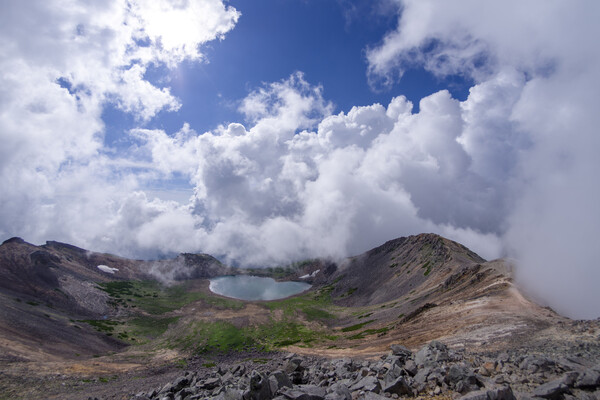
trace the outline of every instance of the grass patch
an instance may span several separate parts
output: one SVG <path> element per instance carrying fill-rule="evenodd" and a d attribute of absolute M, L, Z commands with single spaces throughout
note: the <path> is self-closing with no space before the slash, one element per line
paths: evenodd
<path fill-rule="evenodd" d="M 291 345 L 310 346 L 312 342 L 326 337 L 319 332 L 314 331 L 302 324 L 289 321 L 271 321 L 270 323 L 258 326 L 237 327 L 226 321 L 204 322 L 197 321 L 186 327 L 186 331 L 168 341 L 171 348 L 178 348 L 198 354 L 204 354 L 238 352 L 250 350 L 268 351 Z"/>
<path fill-rule="evenodd" d="M 77 322 L 82 322 L 91 325 L 95 329 L 100 332 L 105 333 L 114 333 L 115 327 L 124 323 L 119 321 L 107 320 L 80 320 Z"/>
<path fill-rule="evenodd" d="M 131 335 L 147 339 L 153 339 L 162 335 L 167 329 L 169 325 L 177 322 L 180 317 L 155 318 L 151 317 L 138 317 L 127 322 L 131 331 Z"/>
<path fill-rule="evenodd" d="M 198 298 L 200 299 L 205 303 L 218 309 L 224 309 L 239 310 L 244 308 L 245 304 L 243 301 L 213 296 L 202 294 L 204 293 L 198 293 Z"/>
<path fill-rule="evenodd" d="M 390 263 L 389 268 L 394 268 L 398 266 L 398 264 L 399 263 L 395 262 L 391 264 Z"/>
<path fill-rule="evenodd" d="M 35 301 L 28 301 L 25 303 L 32 306 L 36 306 L 40 305 L 40 303 Z"/>
<path fill-rule="evenodd" d="M 309 321 L 316 320 L 328 320 L 337 318 L 330 311 L 331 297 L 331 293 L 334 289 L 334 285 L 326 285 L 314 291 L 298 296 L 280 300 L 270 301 L 264 304 L 269 310 L 282 310 L 285 316 L 295 316 L 299 311 L 304 314 Z"/>
<path fill-rule="evenodd" d="M 371 320 L 364 322 L 347 327 L 341 329 L 342 332 L 346 332 L 355 331 L 360 329 L 366 325 L 371 323 L 375 321 L 376 320 Z"/>
<path fill-rule="evenodd" d="M 358 319 L 361 319 L 366 318 L 372 315 L 373 313 L 374 312 L 371 312 L 358 316 Z"/>
<path fill-rule="evenodd" d="M 353 294 L 359 289 L 357 288 L 349 288 L 347 292 L 341 295 L 340 298 L 349 297 Z"/>
<path fill-rule="evenodd" d="M 139 308 L 151 314 L 158 315 L 179 309 L 184 306 L 195 301 L 209 297 L 199 292 L 189 292 L 187 284 L 182 284 L 169 287 L 165 287 L 156 281 L 111 281 L 113 282 L 100 283 L 98 287 L 108 293 L 112 298 L 110 304 L 115 307 L 120 306 L 126 308 Z M 224 304 L 229 300 L 222 299 L 221 303 Z M 215 303 L 220 302 L 214 299 Z"/>
<path fill-rule="evenodd" d="M 420 268 L 425 269 L 424 274 L 424 276 L 428 276 L 430 274 L 432 266 L 431 263 L 431 261 L 428 261 Z"/>
<path fill-rule="evenodd" d="M 385 334 L 389 331 L 389 327 L 382 327 L 384 328 L 374 329 L 367 329 L 357 334 L 352 335 L 347 338 L 347 339 L 351 340 L 355 340 L 362 339 L 366 336 L 376 334 Z"/>

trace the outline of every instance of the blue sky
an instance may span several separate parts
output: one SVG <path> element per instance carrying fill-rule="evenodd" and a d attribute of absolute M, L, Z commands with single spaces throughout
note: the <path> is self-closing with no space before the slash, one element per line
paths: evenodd
<path fill-rule="evenodd" d="M 164 129 L 169 132 L 177 132 L 186 121 L 198 132 L 209 131 L 224 123 L 238 121 L 244 117 L 237 110 L 240 101 L 252 90 L 264 83 L 285 79 L 295 71 L 304 72 L 307 82 L 324 87 L 324 97 L 335 105 L 335 112 L 348 111 L 354 106 L 368 105 L 374 103 L 387 104 L 394 97 L 402 93 L 412 102 L 417 113 L 421 98 L 443 89 L 449 90 L 455 98 L 464 100 L 468 94 L 469 80 L 462 76 L 438 77 L 420 67 L 411 68 L 404 73 L 403 79 L 396 81 L 391 87 L 370 86 L 367 77 L 366 50 L 379 44 L 386 33 L 394 29 L 398 22 L 398 10 L 375 2 L 343 2 L 339 0 L 266 0 L 249 1 L 240 0 L 227 2 L 243 14 L 235 27 L 223 40 L 211 42 L 204 49 L 206 62 L 184 62 L 171 71 L 163 65 L 148 70 L 145 77 L 158 86 L 169 86 L 175 96 L 181 100 L 182 106 L 178 112 L 163 111 L 145 125 L 149 128 Z M 113 107 L 106 107 L 104 120 L 107 125 L 106 140 L 110 144 L 123 139 L 123 132 L 137 125 L 132 116 Z"/>
<path fill-rule="evenodd" d="M 576 316 L 597 317 L 600 275 L 594 246 L 600 234 L 600 158 L 596 155 L 600 145 L 600 54 L 597 49 L 599 2 L 594 0 L 570 1 L 372 0 L 106 0 L 98 3 L 80 0 L 1 1 L 0 6 L 0 210 L 0 241 L 17 235 L 34 244 L 56 239 L 94 250 L 145 259 L 185 252 L 206 252 L 237 265 L 271 266 L 314 257 L 338 259 L 362 252 L 397 237 L 431 231 L 461 242 L 487 259 L 509 256 L 519 264 L 517 279 L 556 308 Z"/>

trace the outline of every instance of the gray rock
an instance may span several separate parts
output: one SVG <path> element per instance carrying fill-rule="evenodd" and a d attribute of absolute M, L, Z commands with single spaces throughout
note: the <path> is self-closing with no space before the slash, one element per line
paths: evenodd
<path fill-rule="evenodd" d="M 272 396 L 269 381 L 264 374 L 262 374 L 255 370 L 253 370 L 250 377 L 250 386 L 248 391 L 244 395 L 244 400 L 268 400 L 272 398 Z"/>
<path fill-rule="evenodd" d="M 188 388 L 183 388 L 178 392 L 176 393 L 175 398 L 176 400 L 179 399 L 184 399 L 189 396 L 191 396 L 194 394 L 192 390 Z"/>
<path fill-rule="evenodd" d="M 538 372 L 549 372 L 555 364 L 555 362 L 549 358 L 537 356 L 526 356 L 523 360 L 519 365 L 520 369 L 530 374 Z"/>
<path fill-rule="evenodd" d="M 415 356 L 414 360 L 416 365 L 420 367 L 425 366 L 436 366 L 438 363 L 449 360 L 448 350 L 446 346 L 442 343 L 434 340 L 427 345 L 420 349 Z"/>
<path fill-rule="evenodd" d="M 361 390 L 373 392 L 378 393 L 381 391 L 381 385 L 379 381 L 376 377 L 372 376 L 368 376 L 361 379 L 349 389 L 352 391 Z"/>
<path fill-rule="evenodd" d="M 199 381 L 197 384 L 197 387 L 207 390 L 212 390 L 217 387 L 221 384 L 221 382 L 220 378 L 216 377 L 217 378 L 209 378 L 203 381 Z"/>
<path fill-rule="evenodd" d="M 172 393 L 174 390 L 174 388 L 172 384 L 170 383 L 168 383 L 161 388 L 158 394 L 159 396 L 164 395 L 168 393 Z"/>
<path fill-rule="evenodd" d="M 329 393 L 325 397 L 326 400 L 352 400 L 352 396 L 349 388 L 345 385 L 339 383 L 335 383 L 329 387 Z"/>
<path fill-rule="evenodd" d="M 490 400 L 488 396 L 487 391 L 483 390 L 479 390 L 477 391 L 471 392 L 459 398 L 459 400 Z"/>
<path fill-rule="evenodd" d="M 389 384 L 393 382 L 399 377 L 403 374 L 403 370 L 397 365 L 393 365 L 390 370 L 387 371 L 384 375 L 384 386 Z"/>
<path fill-rule="evenodd" d="M 387 393 L 396 394 L 402 396 L 406 395 L 409 396 L 413 396 L 413 392 L 412 389 L 404 377 L 399 377 L 393 382 L 385 386 L 383 390 Z"/>
<path fill-rule="evenodd" d="M 533 393 L 534 396 L 553 400 L 560 399 L 564 393 L 568 393 L 569 391 L 568 386 L 563 383 L 562 379 L 557 379 L 541 385 L 536 388 Z"/>
<path fill-rule="evenodd" d="M 282 395 L 291 400 L 324 400 L 327 394 L 325 388 L 320 387 L 313 385 L 300 385 L 295 388 L 291 389 L 289 388 L 285 388 L 281 390 Z"/>
<path fill-rule="evenodd" d="M 417 374 L 418 370 L 418 368 L 416 364 L 413 360 L 407 360 L 405 364 L 404 365 L 404 369 L 410 376 L 414 376 Z"/>
<path fill-rule="evenodd" d="M 184 388 L 185 387 L 189 385 L 190 381 L 186 376 L 181 376 L 175 380 L 172 386 L 171 392 L 178 392 Z"/>
<path fill-rule="evenodd" d="M 579 376 L 576 380 L 574 384 L 575 387 L 578 388 L 593 389 L 600 386 L 600 373 L 594 370 L 590 369 Z"/>
<path fill-rule="evenodd" d="M 291 388 L 293 386 L 292 383 L 286 374 L 282 370 L 277 370 L 272 373 L 268 378 L 270 389 L 272 394 L 275 394 L 280 388 L 287 387 Z"/>
<path fill-rule="evenodd" d="M 420 369 L 414 377 L 414 381 L 418 384 L 425 384 L 427 380 L 427 378 L 431 372 L 433 370 L 429 367 L 425 367 L 421 369 Z"/>
<path fill-rule="evenodd" d="M 463 364 L 453 364 L 449 369 L 446 377 L 446 381 L 451 384 L 455 384 L 458 382 L 463 380 L 472 381 L 472 383 L 475 383 L 475 376 L 472 370 L 467 366 Z"/>
<path fill-rule="evenodd" d="M 392 344 L 391 346 L 391 350 L 393 355 L 398 357 L 403 360 L 405 360 L 411 357 L 412 353 L 409 349 L 404 346 L 397 344 Z"/>
<path fill-rule="evenodd" d="M 221 392 L 218 396 L 214 397 L 215 400 L 242 400 L 243 393 L 240 390 L 232 388 L 226 388 L 225 390 Z M 201 398 L 203 397 L 198 397 Z"/>
<path fill-rule="evenodd" d="M 509 386 L 505 386 L 500 388 L 487 391 L 488 397 L 491 400 L 516 400 L 516 398 L 512 390 Z"/>
<path fill-rule="evenodd" d="M 298 371 L 302 371 L 305 369 L 301 362 L 304 361 L 300 358 L 296 357 L 295 358 L 291 358 L 286 364 L 284 369 L 286 373 L 290 374 L 290 373 Z"/>

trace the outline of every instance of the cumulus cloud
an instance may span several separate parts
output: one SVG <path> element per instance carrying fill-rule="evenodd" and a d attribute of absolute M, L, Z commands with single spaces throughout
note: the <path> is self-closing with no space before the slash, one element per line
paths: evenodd
<path fill-rule="evenodd" d="M 474 82 L 467 99 L 459 102 L 445 89 L 421 99 L 418 113 L 402 94 L 385 104 L 359 105 L 335 114 L 321 87 L 308 82 L 300 72 L 253 89 L 239 104 L 244 119 L 203 133 L 184 123 L 178 132 L 137 128 L 129 132 L 133 145 L 125 154 L 111 155 L 103 143 L 102 109 L 109 102 L 134 115 L 141 124 L 163 110 L 178 110 L 179 104 L 167 87 L 159 87 L 145 79 L 146 69 L 156 63 L 172 67 L 185 59 L 202 61 L 201 44 L 222 37 L 234 26 L 240 13 L 216 0 L 193 1 L 131 2 L 113 0 L 90 13 L 75 1 L 55 12 L 50 1 L 8 5 L 0 23 L 1 48 L 0 112 L 0 184 L 11 189 L 0 196 L 0 233 L 4 236 L 21 235 L 34 242 L 52 238 L 123 255 L 151 257 L 176 252 L 206 252 L 236 264 L 266 266 L 314 256 L 340 257 L 357 254 L 394 237 L 432 231 L 462 242 L 488 259 L 507 254 L 519 259 L 519 278 L 530 290 L 548 299 L 553 307 L 577 317 L 596 317 L 598 269 L 594 261 L 594 240 L 600 235 L 600 190 L 595 183 L 600 164 L 597 157 L 600 56 L 595 51 L 597 2 L 483 2 L 403 1 L 398 7 L 398 27 L 367 51 L 368 78 L 373 85 L 391 86 L 409 68 L 424 68 L 441 77 L 458 74 Z M 150 182 L 168 182 L 174 179 L 188 181 L 191 188 L 189 203 L 151 198 Z M 58 22 L 49 27 L 38 22 L 51 19 Z"/>
<path fill-rule="evenodd" d="M 597 305 L 600 297 L 593 283 L 600 278 L 592 239 L 600 235 L 600 189 L 592 183 L 600 168 L 600 163 L 593 149 L 600 148 L 597 134 L 600 79 L 598 75 L 600 56 L 593 49 L 598 30 L 592 16 L 600 10 L 598 3 L 591 1 L 571 3 L 561 1 L 457 2 L 403 0 L 397 29 L 386 36 L 381 44 L 368 50 L 370 82 L 388 85 L 401 77 L 405 69 L 421 66 L 439 76 L 461 74 L 475 80 L 468 99 L 462 104 L 464 129 L 457 141 L 470 156 L 470 171 L 483 178 L 498 192 L 478 191 L 483 196 L 491 194 L 497 204 L 474 201 L 473 206 L 493 206 L 488 217 L 498 215 L 486 225 L 499 233 L 507 251 L 518 259 L 518 277 L 523 284 L 558 310 L 576 317 L 598 317 Z"/>
<path fill-rule="evenodd" d="M 312 86 L 297 73 L 284 80 L 254 90 L 240 105 L 248 117 L 250 126 L 234 123 L 214 131 L 197 134 L 186 125 L 174 136 L 160 130 L 135 130 L 131 133 L 137 138 L 149 164 L 157 167 L 165 176 L 176 173 L 187 174 L 196 189 L 188 213 L 199 222 L 190 233 L 202 236 L 202 250 L 245 264 L 270 265 L 316 255 L 340 257 L 363 251 L 393 237 L 424 231 L 437 231 L 474 246 L 487 257 L 498 256 L 497 222 L 502 212 L 491 212 L 502 193 L 488 179 L 471 170 L 470 155 L 457 140 L 464 131 L 463 108 L 446 90 L 421 100 L 420 113 L 412 114 L 412 104 L 401 95 L 385 106 L 378 104 L 353 108 L 346 113 L 331 115 L 331 106 L 323 98 L 320 88 Z"/>
<path fill-rule="evenodd" d="M 130 195 L 149 176 L 145 169 L 140 173 L 139 162 L 113 156 L 103 143 L 104 125 L 101 117 L 104 106 L 111 104 L 131 114 L 139 121 L 147 121 L 162 110 L 175 111 L 181 106 L 168 87 L 159 87 L 145 79 L 147 67 L 160 65 L 171 67 L 186 59 L 197 60 L 202 58 L 201 47 L 205 42 L 220 38 L 234 26 L 240 13 L 218 0 L 170 1 L 136 1 L 114 0 L 97 3 L 75 1 L 34 1 L 28 2 L 8 2 L 2 5 L 0 17 L 0 128 L 0 185 L 4 188 L 0 197 L 0 231 L 3 236 L 17 234 L 39 241 L 51 237 L 82 244 L 91 244 L 105 239 L 112 243 L 110 221 L 115 219 Z"/>

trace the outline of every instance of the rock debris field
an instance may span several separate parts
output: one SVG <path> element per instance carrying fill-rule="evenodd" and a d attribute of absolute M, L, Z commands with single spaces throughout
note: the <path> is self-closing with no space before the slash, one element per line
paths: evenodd
<path fill-rule="evenodd" d="M 432 341 L 415 353 L 400 345 L 392 345 L 390 353 L 375 360 L 359 360 L 348 358 L 334 360 L 291 354 L 265 361 L 262 365 L 246 361 L 227 364 L 220 363 L 207 372 L 189 371 L 166 385 L 131 395 L 130 400 L 190 400 L 194 399 L 295 400 L 372 400 L 418 398 L 486 400 L 535 399 L 600 399 L 600 364 L 590 365 L 589 358 L 581 357 L 582 353 L 554 356 L 537 355 L 520 350 L 513 350 L 491 356 L 466 354 L 463 350 L 452 350 L 439 341 Z"/>

